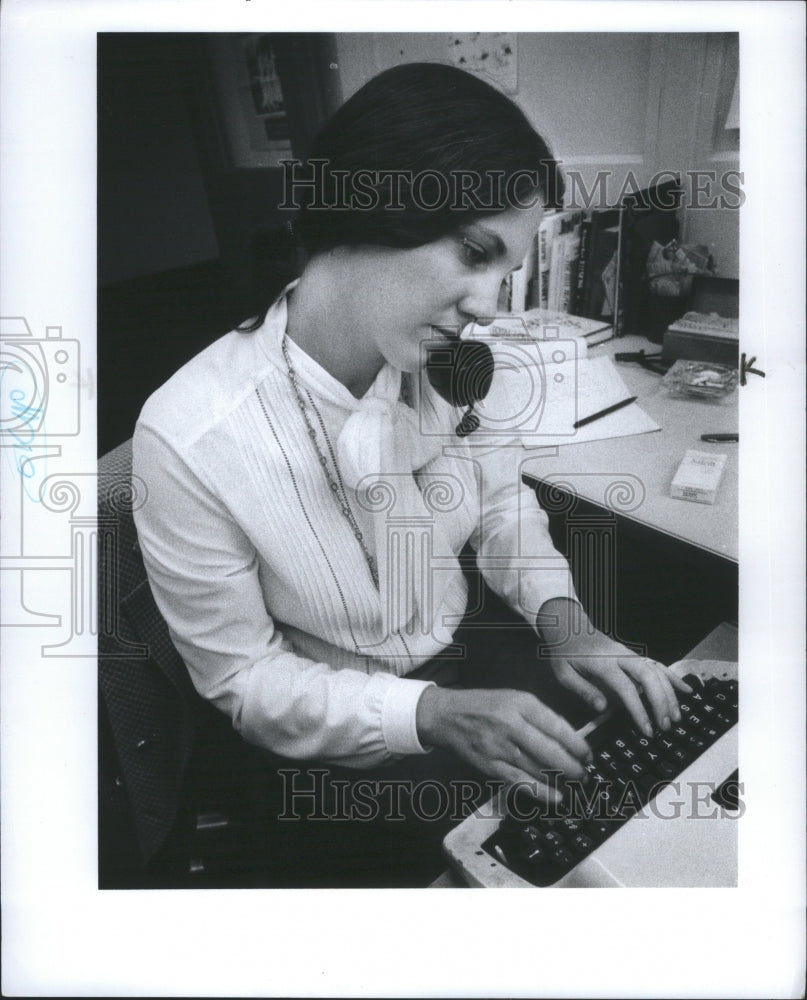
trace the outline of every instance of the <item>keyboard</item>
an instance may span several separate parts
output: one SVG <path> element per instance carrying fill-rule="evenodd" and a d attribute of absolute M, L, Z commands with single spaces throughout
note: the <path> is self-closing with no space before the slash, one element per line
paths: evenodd
<path fill-rule="evenodd" d="M 650 738 L 638 730 L 624 711 L 610 713 L 582 731 L 594 752 L 585 781 L 566 784 L 563 802 L 553 807 L 526 796 L 500 795 L 494 807 L 468 818 L 446 838 L 444 850 L 470 884 L 503 886 L 526 885 L 541 887 L 568 884 L 610 884 L 598 880 L 590 858 L 601 858 L 607 845 L 606 867 L 619 869 L 624 854 L 629 872 L 631 855 L 637 848 L 653 852 L 653 838 L 659 832 L 664 852 L 670 854 L 672 807 L 668 804 L 678 780 L 685 772 L 703 787 L 700 794 L 704 804 L 724 816 L 737 807 L 740 788 L 736 766 L 736 727 L 738 719 L 738 686 L 735 670 L 732 677 L 684 675 L 693 691 L 680 699 L 681 719 L 667 731 L 655 730 Z M 710 825 L 695 820 L 701 833 L 714 834 Z M 594 882 L 579 878 L 582 870 L 595 873 Z M 615 884 L 635 884 L 617 874 Z M 656 808 L 655 826 L 648 818 Z M 628 836 L 624 828 L 634 819 Z M 712 775 L 720 780 L 703 781 Z"/>

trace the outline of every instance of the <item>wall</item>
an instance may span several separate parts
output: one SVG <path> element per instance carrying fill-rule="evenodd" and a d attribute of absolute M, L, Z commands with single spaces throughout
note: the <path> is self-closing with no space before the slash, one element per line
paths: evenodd
<path fill-rule="evenodd" d="M 652 36 L 635 34 L 593 35 L 588 34 L 556 35 L 518 34 L 518 90 L 514 97 L 533 125 L 545 136 L 554 152 L 566 164 L 596 168 L 618 158 L 627 163 L 640 165 L 643 155 L 646 97 Z M 336 35 L 343 91 L 346 97 L 377 72 L 394 64 L 416 61 L 447 61 L 447 35 L 434 33 L 388 35 L 352 34 Z"/>
<path fill-rule="evenodd" d="M 722 148 L 716 124 L 730 97 L 732 57 L 736 49 L 736 36 L 696 34 L 665 35 L 648 33 L 522 33 L 518 35 L 518 91 L 513 97 L 533 124 L 545 136 L 567 171 L 577 171 L 589 191 L 599 170 L 610 172 L 607 194 L 610 201 L 616 198 L 629 170 L 643 187 L 659 170 L 723 170 L 740 167 L 737 149 Z M 435 33 L 385 34 L 337 34 L 336 49 L 343 93 L 347 98 L 368 79 L 388 66 L 411 61 L 447 61 L 447 35 Z M 722 275 L 739 276 L 739 232 L 737 211 L 715 208 L 682 212 L 682 238 L 711 246 Z"/>
<path fill-rule="evenodd" d="M 219 248 L 209 208 L 195 139 L 183 97 L 175 51 L 169 35 L 104 35 L 99 46 L 98 192 L 99 284 L 104 285 L 218 258 Z"/>

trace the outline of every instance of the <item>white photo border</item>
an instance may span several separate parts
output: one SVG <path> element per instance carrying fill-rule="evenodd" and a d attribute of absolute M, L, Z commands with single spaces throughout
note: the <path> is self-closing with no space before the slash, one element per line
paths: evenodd
<path fill-rule="evenodd" d="M 172 0 L 5 0 L 0 28 L 3 229 L 0 315 L 25 317 L 37 336 L 54 325 L 81 344 L 81 397 L 91 402 L 95 365 L 95 42 L 99 31 L 409 31 L 420 24 L 446 32 L 471 25 L 485 31 L 739 31 L 741 36 L 742 162 L 746 199 L 741 218 L 742 345 L 766 374 L 741 391 L 740 621 L 743 710 L 740 765 L 748 806 L 740 831 L 740 887 L 730 890 L 580 890 L 562 893 L 370 891 L 99 891 L 96 887 L 96 665 L 92 658 L 41 660 L 34 629 L 2 627 L 2 776 L 3 992 L 7 995 L 52 996 L 488 995 L 493 996 L 799 996 L 804 983 L 804 264 L 804 6 L 794 2 L 505 3 L 422 0 L 326 4 L 300 1 L 281 14 L 271 0 L 184 3 Z M 78 477 L 95 471 L 95 413 L 89 404 L 79 437 L 65 441 L 62 454 Z M 14 541 L 4 524 L 4 552 Z"/>

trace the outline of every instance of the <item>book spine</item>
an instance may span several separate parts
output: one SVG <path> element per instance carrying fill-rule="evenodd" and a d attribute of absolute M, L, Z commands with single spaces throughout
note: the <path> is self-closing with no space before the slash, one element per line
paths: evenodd
<path fill-rule="evenodd" d="M 547 308 L 552 236 L 556 215 L 550 214 L 543 218 L 539 227 L 538 236 L 537 285 L 538 299 L 537 306 L 541 308 Z"/>
<path fill-rule="evenodd" d="M 577 271 L 579 262 L 580 240 L 580 233 L 582 218 L 582 213 L 578 212 L 573 214 L 564 249 L 565 253 L 565 261 L 560 308 L 563 312 L 572 313 L 572 301 L 577 281 Z"/>
<path fill-rule="evenodd" d="M 605 293 L 603 282 L 603 273 L 610 261 L 616 248 L 616 229 L 614 224 L 618 221 L 618 213 L 612 210 L 593 213 L 588 255 L 584 303 L 581 315 L 598 319 L 603 316 L 603 304 Z M 605 315 L 612 315 L 607 310 Z"/>
<path fill-rule="evenodd" d="M 582 300 L 579 308 L 582 316 L 594 317 L 598 315 L 595 309 L 595 296 L 600 260 L 603 223 L 603 217 L 601 212 L 592 212 L 588 244 L 586 272 Z"/>
<path fill-rule="evenodd" d="M 527 287 L 527 309 L 532 309 L 540 307 L 540 228 L 534 237 L 532 248 L 530 270 Z"/>
<path fill-rule="evenodd" d="M 589 211 L 582 222 L 581 227 L 579 253 L 574 293 L 570 308 L 570 312 L 581 315 L 585 305 L 585 297 L 586 275 L 590 249 L 592 226 L 591 214 Z"/>
<path fill-rule="evenodd" d="M 548 308 L 553 311 L 562 311 L 560 304 L 564 274 L 566 266 L 566 258 L 565 254 L 567 241 L 566 234 L 558 234 L 554 239 L 552 243 L 548 292 Z"/>

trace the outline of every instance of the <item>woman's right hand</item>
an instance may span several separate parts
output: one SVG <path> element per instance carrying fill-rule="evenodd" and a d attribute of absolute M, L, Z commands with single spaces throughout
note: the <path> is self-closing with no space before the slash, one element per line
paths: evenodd
<path fill-rule="evenodd" d="M 416 723 L 419 739 L 424 746 L 439 746 L 452 750 L 487 775 L 510 783 L 526 783 L 537 791 L 537 797 L 547 802 L 558 802 L 562 794 L 547 781 L 547 771 L 551 783 L 560 771 L 565 778 L 583 779 L 587 776 L 583 764 L 591 759 L 591 748 L 564 719 L 527 692 L 512 690 L 457 690 L 433 686 L 424 690 L 418 702 Z"/>

